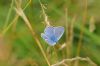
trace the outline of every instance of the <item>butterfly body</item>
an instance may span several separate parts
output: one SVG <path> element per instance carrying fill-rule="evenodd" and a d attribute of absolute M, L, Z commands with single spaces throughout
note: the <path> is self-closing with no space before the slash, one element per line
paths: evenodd
<path fill-rule="evenodd" d="M 41 33 L 41 37 L 50 45 L 52 46 L 56 44 L 63 34 L 64 32 L 64 27 L 59 26 L 57 27 L 49 26 L 45 28 L 44 33 Z"/>
<path fill-rule="evenodd" d="M 50 41 L 51 40 L 55 42 L 57 42 L 57 40 L 55 36 L 54 35 L 50 37 Z"/>

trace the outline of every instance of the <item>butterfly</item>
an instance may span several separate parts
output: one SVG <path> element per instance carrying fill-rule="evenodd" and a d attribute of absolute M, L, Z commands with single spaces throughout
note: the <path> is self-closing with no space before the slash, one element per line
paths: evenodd
<path fill-rule="evenodd" d="M 60 26 L 56 27 L 51 26 L 47 26 L 44 31 L 44 33 L 41 33 L 41 36 L 49 45 L 54 46 L 62 36 L 64 32 L 64 27 Z"/>

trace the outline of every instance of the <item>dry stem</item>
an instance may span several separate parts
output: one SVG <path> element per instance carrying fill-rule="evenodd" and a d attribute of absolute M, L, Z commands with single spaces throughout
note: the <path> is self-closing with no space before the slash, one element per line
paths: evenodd
<path fill-rule="evenodd" d="M 55 64 L 54 64 L 50 66 L 59 66 L 64 63 L 67 62 L 72 62 L 77 60 L 84 61 L 88 62 L 91 66 L 97 66 L 97 64 L 96 64 L 88 57 L 84 58 L 80 57 L 74 57 L 76 58 L 66 59 L 65 59 Z M 68 66 L 68 65 L 67 64 L 67 66 Z"/>

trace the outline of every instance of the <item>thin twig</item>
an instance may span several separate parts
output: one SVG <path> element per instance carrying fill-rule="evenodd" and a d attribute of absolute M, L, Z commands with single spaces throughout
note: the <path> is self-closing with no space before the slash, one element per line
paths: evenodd
<path fill-rule="evenodd" d="M 5 34 L 14 23 L 16 23 L 16 22 L 19 17 L 19 15 L 16 15 L 15 17 L 7 27 L 7 24 L 6 24 L 8 21 L 8 17 L 7 19 L 4 27 L 6 28 L 2 31 L 3 36 Z M 31 2 L 31 0 L 27 3 L 27 5 L 22 9 L 25 10 Z M 12 2 L 12 4 L 11 7 L 13 4 Z M 9 17 L 9 12 L 8 15 Z M 12 1 L 13 1 L 14 0 L 12 0 Z M 17 3 L 16 2 L 16 4 L 17 4 Z M 21 5 L 21 4 L 20 3 L 20 5 Z M 10 8 L 10 10 L 11 10 L 11 9 Z"/>
<path fill-rule="evenodd" d="M 7 26 L 10 18 L 10 16 L 11 15 L 13 8 L 14 0 L 12 0 L 9 10 L 7 16 L 5 23 L 3 27 L 4 30 Z"/>
<path fill-rule="evenodd" d="M 77 60 L 84 61 L 88 62 L 91 66 L 97 66 L 97 64 L 96 64 L 88 57 L 84 58 L 80 57 L 74 57 L 76 58 L 66 59 L 65 59 L 55 64 L 51 65 L 52 66 L 58 66 L 66 62 L 72 62 Z"/>
<path fill-rule="evenodd" d="M 30 0 L 29 1 L 23 9 L 23 10 L 27 8 L 32 1 Z"/>
<path fill-rule="evenodd" d="M 13 24 L 15 23 L 19 16 L 17 15 L 16 15 L 12 22 L 2 31 L 3 36 L 4 35 L 12 25 Z"/>

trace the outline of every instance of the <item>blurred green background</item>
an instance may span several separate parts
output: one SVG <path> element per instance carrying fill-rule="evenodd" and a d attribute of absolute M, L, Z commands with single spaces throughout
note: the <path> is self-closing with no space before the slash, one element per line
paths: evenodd
<path fill-rule="evenodd" d="M 19 5 L 21 4 L 21 8 L 22 8 L 24 13 L 28 19 L 32 27 L 34 32 L 35 32 L 35 36 L 32 36 L 32 35 L 29 28 L 27 28 L 27 25 L 21 16 L 20 15 L 17 19 L 16 16 L 17 15 L 18 16 L 15 10 L 14 9 L 16 6 L 16 2 L 17 0 L 0 0 L 0 66 L 48 66 L 44 57 L 35 39 L 36 35 L 45 53 L 47 58 L 48 58 L 51 65 L 63 60 L 64 59 L 69 58 L 73 58 L 77 56 L 77 55 L 84 58 L 87 57 L 88 57 L 98 66 L 100 66 L 100 17 L 100 0 L 41 0 L 42 4 L 46 7 L 45 11 L 49 21 L 52 26 L 61 26 L 65 27 L 65 32 L 61 39 L 58 42 L 54 47 L 48 45 L 41 37 L 41 32 L 42 34 L 46 26 L 44 19 L 45 18 L 43 15 L 41 6 L 39 2 L 39 0 L 18 0 Z M 87 63 L 88 62 L 80 61 L 78 65 L 76 65 L 77 66 L 92 66 Z M 76 62 L 75 61 L 73 62 L 68 64 L 68 66 L 76 66 L 75 65 Z M 71 23 L 74 21 L 74 26 L 71 30 Z M 73 40 L 68 39 L 71 35 Z M 70 34 L 70 32 L 72 29 L 74 33 Z M 62 49 L 61 47 L 65 44 L 68 46 L 66 47 L 65 45 Z M 80 37 L 81 36 L 80 33 L 82 33 L 82 41 Z M 58 66 L 67 66 L 62 64 Z M 69 45 L 67 45 L 68 43 L 68 41 L 70 41 Z M 81 44 L 81 46 L 77 45 L 79 44 Z M 79 50 L 79 54 L 77 53 Z M 72 19 L 74 19 L 75 16 L 75 20 Z M 68 63 L 66 62 L 65 62 L 66 64 Z M 84 26 L 83 28 L 81 27 Z M 80 39 L 80 43 L 79 42 Z M 67 48 L 67 52 L 66 50 Z"/>

